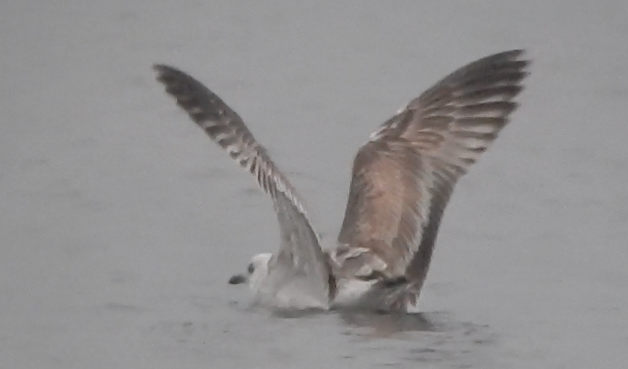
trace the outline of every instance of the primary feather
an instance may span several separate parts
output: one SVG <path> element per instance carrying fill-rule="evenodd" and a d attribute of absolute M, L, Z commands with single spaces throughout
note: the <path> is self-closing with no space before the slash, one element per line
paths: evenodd
<path fill-rule="evenodd" d="M 166 65 L 155 65 L 159 80 L 166 86 L 166 90 L 201 128 L 246 170 L 254 176 L 260 186 L 271 198 L 279 221 L 281 240 L 280 250 L 270 258 L 266 274 L 256 280 L 269 280 L 270 296 L 293 302 L 307 292 L 307 304 L 326 308 L 353 286 L 367 287 L 362 299 L 373 301 L 378 309 L 404 310 L 415 304 L 428 272 L 442 216 L 457 182 L 487 149 L 507 123 L 517 104 L 514 99 L 523 89 L 522 82 L 527 74 L 528 61 L 523 58 L 523 50 L 511 50 L 480 59 L 457 70 L 434 85 L 381 125 L 358 151 L 354 160 L 348 201 L 336 248 L 323 252 L 319 239 L 308 218 L 302 201 L 294 188 L 255 139 L 240 117 L 215 94 L 186 73 Z"/>
<path fill-rule="evenodd" d="M 192 120 L 201 128 L 247 171 L 253 175 L 262 189 L 271 197 L 280 226 L 281 244 L 279 253 L 274 256 L 270 263 L 290 263 L 293 271 L 299 272 L 311 280 L 311 293 L 317 298 L 327 303 L 332 293 L 329 282 L 329 271 L 319 241 L 318 235 L 313 229 L 308 218 L 302 201 L 294 188 L 266 153 L 266 149 L 258 143 L 239 115 L 222 101 L 218 96 L 192 77 L 175 68 L 164 65 L 155 65 L 154 67 L 158 74 L 158 80 L 166 86 L 166 91 L 174 97 L 181 108 L 187 112 Z"/>
<path fill-rule="evenodd" d="M 401 277 L 411 283 L 416 293 L 420 290 L 428 270 L 443 213 L 457 181 L 490 145 L 508 122 L 509 116 L 518 105 L 512 100 L 520 93 L 528 62 L 521 59 L 522 50 L 513 50 L 484 58 L 463 67 L 446 77 L 412 101 L 371 135 L 371 140 L 360 148 L 354 162 L 348 203 L 338 241 L 349 249 L 359 248 L 364 251 L 353 257 L 371 261 L 372 268 L 362 272 L 390 280 Z"/>

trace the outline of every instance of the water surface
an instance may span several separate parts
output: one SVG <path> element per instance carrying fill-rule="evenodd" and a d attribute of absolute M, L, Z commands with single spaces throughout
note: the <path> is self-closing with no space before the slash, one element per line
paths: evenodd
<path fill-rule="evenodd" d="M 628 125 L 628 50 L 626 44 L 628 5 L 623 1 L 501 1 L 445 2 L 441 1 L 249 2 L 178 0 L 85 2 L 74 0 L 50 2 L 24 1 L 0 4 L 0 92 L 0 368 L 366 368 L 389 367 L 454 368 L 620 368 L 628 359 L 628 227 Z M 276 250 L 278 234 L 270 202 L 256 190 L 254 182 L 194 126 L 154 81 L 152 63 L 170 63 L 198 77 L 236 109 L 306 199 L 316 227 L 332 245 L 339 229 L 348 191 L 351 160 L 370 132 L 409 100 L 459 66 L 490 53 L 524 47 L 535 61 L 518 112 L 492 148 L 458 185 L 443 222 L 431 271 L 421 298 L 422 314 L 404 317 L 326 314 L 287 317 L 248 307 L 247 290 L 229 287 L 227 278 L 245 268 L 252 253 Z"/>

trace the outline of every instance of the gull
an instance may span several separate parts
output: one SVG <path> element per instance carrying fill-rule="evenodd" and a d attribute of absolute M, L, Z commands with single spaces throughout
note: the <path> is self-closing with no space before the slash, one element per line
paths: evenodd
<path fill-rule="evenodd" d="M 234 160 L 255 178 L 261 189 L 270 197 L 279 223 L 280 235 L 279 249 L 274 253 L 261 253 L 253 256 L 245 273 L 232 276 L 229 284 L 248 284 L 256 302 L 271 308 L 296 310 L 323 309 L 363 309 L 387 312 L 409 312 L 415 309 L 430 266 L 442 216 L 457 182 L 487 149 L 510 119 L 511 114 L 519 105 L 514 99 L 522 90 L 530 61 L 524 58 L 524 50 L 509 50 L 479 59 L 456 70 L 422 93 L 380 126 L 359 149 L 354 159 L 347 206 L 337 242 L 333 247 L 322 249 L 319 235 L 311 224 L 301 197 L 264 148 L 255 138 L 241 117 L 217 95 L 196 79 L 176 68 L 161 64 L 154 65 L 158 80 L 194 122 Z"/>

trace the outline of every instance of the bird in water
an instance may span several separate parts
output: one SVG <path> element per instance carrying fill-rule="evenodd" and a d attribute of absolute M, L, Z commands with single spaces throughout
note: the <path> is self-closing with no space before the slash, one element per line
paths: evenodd
<path fill-rule="evenodd" d="M 328 249 L 321 248 L 321 241 L 309 219 L 301 197 L 264 148 L 255 138 L 240 116 L 202 83 L 184 72 L 168 65 L 155 65 L 157 78 L 191 119 L 237 163 L 254 177 L 260 187 L 271 199 L 280 227 L 280 243 L 277 252 L 254 255 L 245 272 L 231 277 L 229 284 L 248 284 L 257 303 L 280 309 L 363 309 L 401 313 L 415 310 L 431 261 L 442 216 L 457 182 L 486 150 L 509 120 L 518 105 L 514 98 L 521 92 L 530 62 L 524 58 L 524 50 L 511 50 L 484 57 L 458 69 L 412 100 L 378 128 L 358 151 L 354 159 L 347 206 L 336 245 Z"/>

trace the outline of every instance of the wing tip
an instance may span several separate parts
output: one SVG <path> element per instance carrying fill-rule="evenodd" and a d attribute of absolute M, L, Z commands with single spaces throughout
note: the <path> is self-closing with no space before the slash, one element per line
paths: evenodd
<path fill-rule="evenodd" d="M 520 49 L 514 49 L 504 52 L 503 54 L 507 55 L 510 61 L 517 61 L 521 63 L 521 67 L 519 69 L 524 73 L 523 78 L 527 77 L 531 73 L 527 70 L 534 61 L 529 57 L 528 58 L 528 53 L 527 49 L 522 48 Z"/>
<path fill-rule="evenodd" d="M 156 74 L 156 80 L 165 86 L 167 93 L 171 94 L 170 88 L 174 81 L 176 76 L 181 74 L 181 72 L 174 68 L 170 66 L 163 64 L 153 64 L 152 67 L 153 70 Z"/>
<path fill-rule="evenodd" d="M 152 65 L 152 69 L 158 74 L 176 73 L 180 73 L 184 74 L 182 71 L 172 66 L 165 64 L 159 63 L 155 63 L 153 64 Z"/>
<path fill-rule="evenodd" d="M 197 83 L 201 84 L 188 74 L 177 68 L 166 64 L 156 63 L 151 66 L 153 70 L 156 74 L 156 79 L 160 82 L 168 87 L 175 84 L 181 83 L 183 81 L 187 81 L 186 84 Z M 170 91 L 167 92 L 171 93 Z"/>
<path fill-rule="evenodd" d="M 526 76 L 530 73 L 527 70 L 532 63 L 532 59 L 528 57 L 528 51 L 523 48 L 519 49 L 512 49 L 500 52 L 495 53 L 476 60 L 475 62 L 472 62 L 467 65 L 467 67 L 484 65 L 486 63 L 495 63 L 500 64 L 519 63 L 515 67 L 515 69 L 522 71 Z"/>
<path fill-rule="evenodd" d="M 156 63 L 152 64 L 152 69 L 157 72 L 160 72 L 165 69 L 169 67 L 168 66 L 164 64 L 159 63 Z"/>
<path fill-rule="evenodd" d="M 496 53 L 491 56 L 498 57 L 504 57 L 508 59 L 512 59 L 514 60 L 521 59 L 525 59 L 525 57 L 528 53 L 527 49 L 523 48 L 515 48 L 517 49 L 512 49 Z"/>
<path fill-rule="evenodd" d="M 157 75 L 157 79 L 161 80 L 162 77 L 170 72 L 174 70 L 174 68 L 165 64 L 156 63 L 152 65 L 153 72 L 154 71 Z"/>

